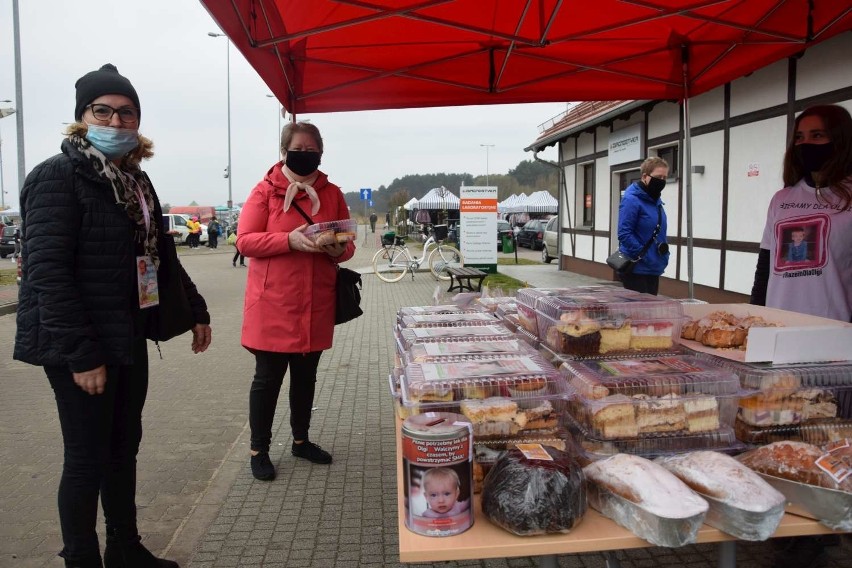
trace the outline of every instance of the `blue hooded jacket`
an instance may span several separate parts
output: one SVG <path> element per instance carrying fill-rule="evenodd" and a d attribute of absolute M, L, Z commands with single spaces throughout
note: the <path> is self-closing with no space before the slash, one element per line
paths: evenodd
<path fill-rule="evenodd" d="M 658 250 L 659 244 L 666 242 L 667 226 L 667 220 L 665 211 L 662 207 L 663 203 L 661 199 L 654 200 L 645 190 L 640 187 L 638 182 L 634 182 L 626 189 L 619 208 L 618 236 L 619 242 L 619 250 L 631 258 L 637 258 L 653 233 L 658 221 L 658 204 L 661 208 L 661 229 L 641 260 L 634 267 L 632 273 L 656 276 L 661 275 L 667 266 L 670 254 L 661 255 Z"/>

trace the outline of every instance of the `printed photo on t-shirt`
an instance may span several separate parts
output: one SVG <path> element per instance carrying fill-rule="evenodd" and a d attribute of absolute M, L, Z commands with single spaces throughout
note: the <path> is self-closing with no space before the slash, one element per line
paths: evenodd
<path fill-rule="evenodd" d="M 813 215 L 804 217 L 787 218 L 777 223 L 775 228 L 776 246 L 774 253 L 774 268 L 776 272 L 783 272 L 808 268 L 820 268 L 825 266 L 827 255 L 827 241 L 830 221 L 826 215 Z"/>

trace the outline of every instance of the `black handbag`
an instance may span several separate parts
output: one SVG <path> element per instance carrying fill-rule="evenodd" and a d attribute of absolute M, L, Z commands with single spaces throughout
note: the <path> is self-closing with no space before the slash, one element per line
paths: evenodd
<path fill-rule="evenodd" d="M 641 251 L 639 255 L 635 260 L 618 250 L 612 253 L 606 260 L 607 265 L 620 274 L 627 274 L 631 272 L 636 264 L 642 259 L 649 248 L 656 238 L 661 228 L 662 216 L 662 207 L 658 204 L 658 222 L 650 238 Z"/>
<path fill-rule="evenodd" d="M 336 292 L 335 315 L 335 325 L 345 323 L 363 315 L 363 311 L 360 307 L 362 283 L 361 275 L 354 271 L 337 265 Z M 312 218 L 305 213 L 293 200 L 292 205 L 310 225 L 314 224 Z"/>
<path fill-rule="evenodd" d="M 159 238 L 162 244 L 159 248 L 160 256 L 160 263 L 157 273 L 159 296 L 159 304 L 151 315 L 149 328 L 148 339 L 155 341 L 167 341 L 192 329 L 195 325 L 195 318 L 182 282 L 180 266 L 175 247 L 174 238 L 170 235 L 160 233 Z"/>

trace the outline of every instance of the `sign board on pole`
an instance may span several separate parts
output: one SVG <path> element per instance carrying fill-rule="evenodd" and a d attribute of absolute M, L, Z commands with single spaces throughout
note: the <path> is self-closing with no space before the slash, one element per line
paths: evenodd
<path fill-rule="evenodd" d="M 497 204 L 498 188 L 494 186 L 462 186 L 460 190 L 460 246 L 465 259 L 465 265 L 478 267 L 489 272 L 496 272 L 497 256 Z"/>
<path fill-rule="evenodd" d="M 361 188 L 360 191 L 360 199 L 366 201 L 371 200 L 371 188 Z"/>
<path fill-rule="evenodd" d="M 373 207 L 373 202 L 370 198 L 369 203 L 369 207 Z"/>

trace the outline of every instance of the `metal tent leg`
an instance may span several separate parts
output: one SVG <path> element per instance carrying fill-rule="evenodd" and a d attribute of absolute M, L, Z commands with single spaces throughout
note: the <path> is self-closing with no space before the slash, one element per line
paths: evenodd
<path fill-rule="evenodd" d="M 603 553 L 605 557 L 606 561 L 606 568 L 621 568 L 620 562 L 613 551 L 607 551 Z"/>
<path fill-rule="evenodd" d="M 719 555 L 718 568 L 736 568 L 736 541 L 727 541 L 719 543 Z"/>

